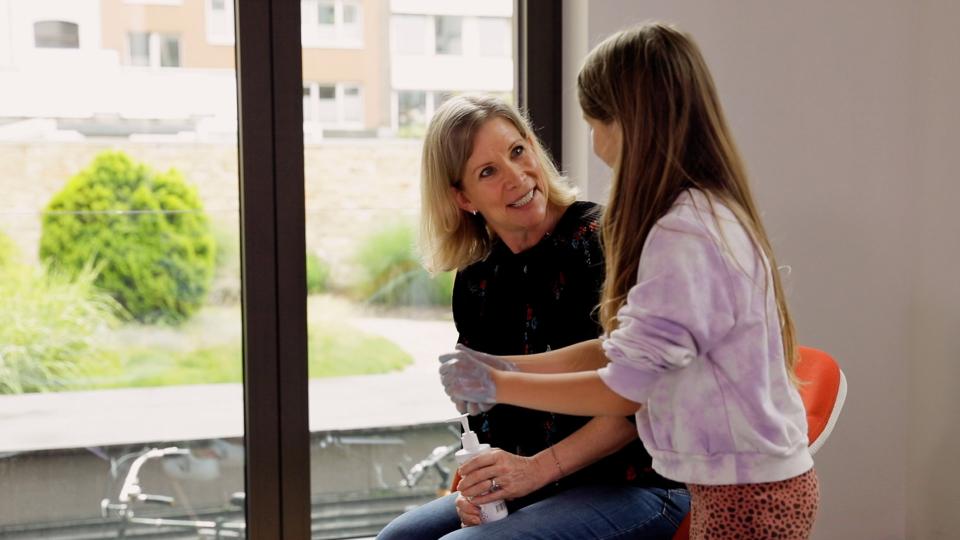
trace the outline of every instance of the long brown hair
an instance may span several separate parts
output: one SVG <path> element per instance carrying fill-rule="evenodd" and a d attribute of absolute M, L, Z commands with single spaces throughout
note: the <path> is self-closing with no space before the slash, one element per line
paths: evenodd
<path fill-rule="evenodd" d="M 600 308 L 600 318 L 605 330 L 610 333 L 617 325 L 616 313 L 625 302 L 628 291 L 635 284 L 642 248 L 654 224 L 665 215 L 682 192 L 691 188 L 699 189 L 731 209 L 768 261 L 778 308 L 786 364 L 792 379 L 797 356 L 797 349 L 794 326 L 789 313 L 774 254 L 749 188 L 746 172 L 724 117 L 711 75 L 697 46 L 689 36 L 673 27 L 659 23 L 649 23 L 612 35 L 592 50 L 578 76 L 578 96 L 582 110 L 587 116 L 602 122 L 618 122 L 622 130 L 622 149 L 615 170 L 602 230 L 606 261 L 606 275 Z"/>

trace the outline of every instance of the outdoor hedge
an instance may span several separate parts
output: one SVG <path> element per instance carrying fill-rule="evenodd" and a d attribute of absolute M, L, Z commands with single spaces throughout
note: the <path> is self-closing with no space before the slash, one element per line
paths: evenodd
<path fill-rule="evenodd" d="M 64 188 L 51 199 L 44 212 L 39 257 L 53 268 L 79 273 L 88 264 L 98 272 L 95 284 L 114 297 L 135 320 L 147 323 L 160 322 L 174 324 L 184 321 L 201 306 L 210 286 L 215 267 L 215 243 L 208 217 L 196 192 L 174 168 L 161 173 L 119 151 L 107 151 L 98 155 L 89 166 L 70 179 Z"/>

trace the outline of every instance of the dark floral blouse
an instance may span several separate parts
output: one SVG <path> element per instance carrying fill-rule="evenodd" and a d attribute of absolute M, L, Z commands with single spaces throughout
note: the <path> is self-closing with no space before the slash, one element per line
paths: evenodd
<path fill-rule="evenodd" d="M 503 242 L 496 241 L 488 258 L 471 265 L 457 274 L 453 294 L 453 314 L 461 343 L 483 352 L 502 355 L 540 353 L 598 337 L 602 332 L 595 315 L 603 280 L 604 262 L 599 239 L 600 206 L 590 202 L 576 202 L 565 211 L 552 232 L 531 248 L 514 255 Z M 521 456 L 531 456 L 559 442 L 586 424 L 592 418 L 549 413 L 507 405 L 497 405 L 488 412 L 470 418 L 471 426 L 482 442 Z M 513 510 L 572 486 L 587 484 L 629 483 L 670 487 L 678 485 L 657 475 L 650 467 L 651 459 L 638 439 L 614 454 L 510 504 Z"/>

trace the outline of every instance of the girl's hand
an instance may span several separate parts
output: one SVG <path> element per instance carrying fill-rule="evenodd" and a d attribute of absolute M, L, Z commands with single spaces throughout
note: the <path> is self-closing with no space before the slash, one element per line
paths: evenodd
<path fill-rule="evenodd" d="M 473 458 L 460 467 L 461 479 L 457 487 L 458 491 L 471 502 L 478 505 L 500 500 L 510 500 L 527 495 L 543 486 L 546 482 L 538 465 L 534 458 L 519 456 L 500 449 L 495 449 Z"/>
<path fill-rule="evenodd" d="M 460 343 L 455 346 L 456 352 L 445 354 L 440 356 L 441 363 L 457 357 L 468 357 L 483 363 L 492 368 L 503 371 L 519 371 L 517 364 L 508 360 L 504 357 L 490 354 L 474 350 Z"/>
<path fill-rule="evenodd" d="M 460 519 L 462 527 L 476 526 L 481 524 L 481 517 L 479 506 L 470 502 L 463 494 L 459 494 L 455 501 L 456 511 Z"/>
<path fill-rule="evenodd" d="M 439 369 L 445 392 L 456 402 L 458 401 L 471 402 L 478 404 L 496 404 L 496 385 L 489 367 L 465 353 L 451 353 L 450 359 L 442 363 Z"/>

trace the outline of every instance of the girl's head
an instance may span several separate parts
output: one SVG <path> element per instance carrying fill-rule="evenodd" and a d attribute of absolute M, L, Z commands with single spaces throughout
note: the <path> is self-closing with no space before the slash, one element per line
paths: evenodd
<path fill-rule="evenodd" d="M 427 268 L 433 271 L 458 269 L 487 256 L 494 237 L 546 232 L 547 215 L 555 215 L 557 209 L 569 206 L 575 198 L 575 192 L 561 177 L 526 120 L 514 107 L 495 97 L 474 95 L 452 97 L 438 108 L 429 125 L 423 146 L 421 193 L 421 248 Z"/>
<path fill-rule="evenodd" d="M 593 131 L 594 152 L 615 171 L 603 228 L 607 272 L 600 310 L 603 326 L 608 332 L 616 327 L 616 313 L 625 301 L 628 290 L 635 282 L 642 247 L 654 223 L 669 210 L 682 191 L 697 187 L 731 207 L 769 261 L 779 308 L 787 363 L 791 370 L 796 358 L 793 325 L 786 306 L 775 259 L 748 186 L 746 173 L 725 120 L 712 77 L 697 46 L 688 35 L 667 24 L 649 23 L 611 35 L 590 52 L 578 76 L 578 95 L 583 114 Z"/>

